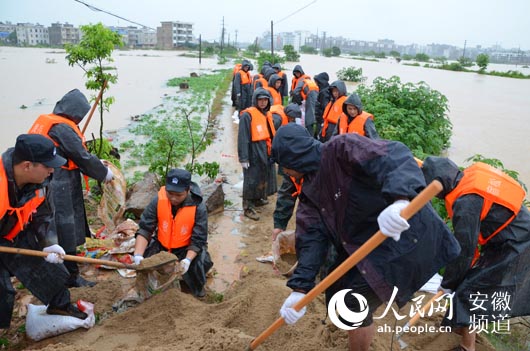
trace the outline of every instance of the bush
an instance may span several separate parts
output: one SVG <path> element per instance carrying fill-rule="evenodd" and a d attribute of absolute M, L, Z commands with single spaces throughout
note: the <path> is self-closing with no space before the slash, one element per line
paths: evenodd
<path fill-rule="evenodd" d="M 342 68 L 338 71 L 336 72 L 338 80 L 339 79 L 345 81 L 359 82 L 363 80 L 362 73 L 362 68 L 356 68 L 353 66 L 346 68 Z"/>
<path fill-rule="evenodd" d="M 448 110 L 448 102 L 446 97 L 439 92 L 430 88 L 424 81 L 416 84 L 409 83 L 403 84 L 396 75 L 388 79 L 380 77 L 376 78 L 371 86 L 358 86 L 357 91 L 363 103 L 363 109 L 375 115 L 375 125 L 382 138 L 400 141 L 407 145 L 412 151 L 416 157 L 423 158 L 427 155 L 440 155 L 442 151 L 448 147 L 451 134 L 452 125 L 447 115 Z"/>

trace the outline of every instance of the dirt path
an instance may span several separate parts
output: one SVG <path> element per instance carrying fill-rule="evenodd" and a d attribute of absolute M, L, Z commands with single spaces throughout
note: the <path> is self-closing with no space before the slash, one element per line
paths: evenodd
<path fill-rule="evenodd" d="M 79 330 L 35 343 L 23 339 L 19 345 L 28 349 L 63 350 L 245 350 L 252 340 L 278 318 L 278 310 L 290 290 L 285 286 L 286 280 L 270 264 L 257 262 L 255 258 L 263 255 L 271 249 L 270 237 L 275 199 L 270 197 L 270 204 L 261 208 L 261 220 L 257 222 L 242 217 L 240 191 L 232 187 L 241 181 L 240 175 L 241 171 L 236 157 L 236 137 L 237 125 L 232 124 L 231 109 L 228 104 L 220 120 L 218 139 L 202 157 L 206 158 L 213 157 L 219 162 L 227 180 L 224 189 L 231 204 L 224 213 L 210 217 L 210 248 L 217 273 L 209 283 L 208 301 L 200 301 L 173 288 L 121 313 L 113 312 L 112 305 L 123 296 L 133 283 L 113 272 L 91 272 L 99 283 L 95 288 L 84 288 L 72 289 L 73 299 L 81 298 L 95 303 L 95 309 L 101 321 L 90 330 Z M 306 316 L 295 326 L 284 326 L 268 339 L 257 350 L 347 350 L 347 335 L 328 321 L 322 322 L 327 316 L 323 297 L 309 304 Z M 409 344 L 408 350 L 449 350 L 458 344 L 458 336 L 451 334 L 424 333 L 419 335 L 407 335 L 402 338 Z M 378 333 L 371 349 L 376 351 L 391 350 L 392 333 Z M 396 318 L 389 317 L 378 321 L 378 325 L 394 325 Z M 431 318 L 421 322 L 431 325 L 438 324 L 441 318 Z M 478 351 L 494 350 L 491 346 L 479 345 Z M 219 303 L 208 302 L 220 297 L 223 293 L 223 301 Z M 393 350 L 399 350 L 399 345 L 394 341 Z"/>

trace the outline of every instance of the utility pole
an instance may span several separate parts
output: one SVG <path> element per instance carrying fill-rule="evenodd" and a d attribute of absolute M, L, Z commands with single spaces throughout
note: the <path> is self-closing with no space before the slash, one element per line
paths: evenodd
<path fill-rule="evenodd" d="M 271 19 L 271 53 L 272 61 L 273 65 L 275 63 L 274 60 L 274 42 L 273 37 L 274 39 L 273 32 L 273 22 Z"/>
<path fill-rule="evenodd" d="M 220 44 L 220 55 L 224 54 L 223 53 L 224 37 L 225 28 L 224 25 L 224 15 L 222 18 L 222 32 Z"/>
<path fill-rule="evenodd" d="M 466 62 L 464 61 L 465 59 L 465 53 L 467 40 L 465 40 L 464 45 L 463 53 L 462 58 L 462 63 Z"/>
<path fill-rule="evenodd" d="M 199 64 L 201 64 L 202 54 L 202 34 L 200 34 L 199 37 Z"/>
<path fill-rule="evenodd" d="M 238 30 L 235 30 L 235 43 L 234 45 L 236 48 L 237 51 L 237 44 Z"/>

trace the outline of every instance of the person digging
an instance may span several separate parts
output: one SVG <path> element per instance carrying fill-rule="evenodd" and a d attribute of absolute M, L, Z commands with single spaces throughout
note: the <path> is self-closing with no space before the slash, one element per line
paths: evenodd
<path fill-rule="evenodd" d="M 172 169 L 167 173 L 165 185 L 161 187 L 158 193 L 147 206 L 142 214 L 139 225 L 139 229 L 135 235 L 136 241 L 134 252 L 134 263 L 139 265 L 145 257 L 149 257 L 162 251 L 168 251 L 177 256 L 180 261 L 182 278 L 188 290 L 196 297 L 200 298 L 205 296 L 206 273 L 211 269 L 213 263 L 207 250 L 208 228 L 208 217 L 207 210 L 202 198 L 202 194 L 197 184 L 191 181 L 191 174 L 183 169 Z"/>

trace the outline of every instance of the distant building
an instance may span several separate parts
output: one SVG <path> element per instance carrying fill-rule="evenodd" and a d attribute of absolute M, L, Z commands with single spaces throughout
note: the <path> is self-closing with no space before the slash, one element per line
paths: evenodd
<path fill-rule="evenodd" d="M 156 47 L 157 43 L 157 34 L 155 30 L 144 28 L 139 29 L 135 27 L 128 27 L 128 46 L 132 48 L 139 48 L 152 49 Z"/>
<path fill-rule="evenodd" d="M 8 38 L 11 33 L 16 32 L 16 25 L 14 25 L 10 22 L 8 21 L 4 23 L 0 21 L 0 42 L 7 42 Z"/>
<path fill-rule="evenodd" d="M 167 21 L 165 22 L 161 22 L 161 27 L 157 27 L 157 47 L 163 49 L 172 49 L 185 46 L 185 44 L 194 43 L 195 41 L 193 35 L 193 23 L 174 21 Z"/>
<path fill-rule="evenodd" d="M 66 23 L 64 24 L 57 22 L 52 24 L 49 28 L 49 44 L 52 46 L 57 46 L 61 47 L 67 44 L 78 44 L 80 40 L 81 34 L 79 28 L 75 27 L 71 24 Z"/>
<path fill-rule="evenodd" d="M 46 45 L 50 44 L 48 29 L 42 25 L 38 24 L 22 23 L 18 23 L 15 30 L 16 31 L 17 41 L 18 45 L 29 46 Z"/>

